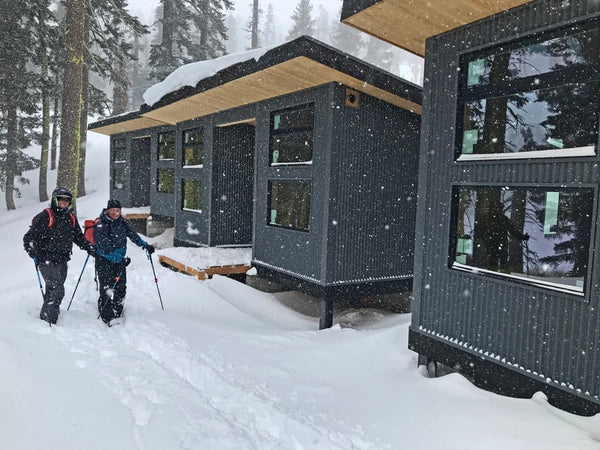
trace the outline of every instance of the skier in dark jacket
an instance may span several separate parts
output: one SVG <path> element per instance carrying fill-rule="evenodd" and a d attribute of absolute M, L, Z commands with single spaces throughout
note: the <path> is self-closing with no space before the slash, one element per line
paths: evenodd
<path fill-rule="evenodd" d="M 52 194 L 50 206 L 35 216 L 29 229 L 23 237 L 24 246 L 27 253 L 35 260 L 46 286 L 43 305 L 40 312 L 40 318 L 52 324 L 57 322 L 60 312 L 60 305 L 65 294 L 64 285 L 67 274 L 67 263 L 70 259 L 72 252 L 72 244 L 74 243 L 83 250 L 88 252 L 91 256 L 95 256 L 95 250 L 85 238 L 74 214 L 71 207 L 72 195 L 68 189 L 61 187 L 57 187 Z"/>
<path fill-rule="evenodd" d="M 127 238 L 140 247 L 147 250 L 151 255 L 154 251 L 154 247 L 143 240 L 131 226 L 128 221 L 121 216 L 121 205 L 119 201 L 111 199 L 100 215 L 94 230 L 94 240 L 97 252 L 96 269 L 98 275 L 100 290 L 98 305 L 100 316 L 105 323 L 109 324 L 112 319 L 120 317 L 123 310 L 123 303 L 126 292 L 126 266 L 130 263 L 130 259 L 126 256 Z"/>

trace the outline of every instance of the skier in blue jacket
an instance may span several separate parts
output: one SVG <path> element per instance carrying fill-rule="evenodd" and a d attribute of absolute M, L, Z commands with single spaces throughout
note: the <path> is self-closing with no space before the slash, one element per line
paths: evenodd
<path fill-rule="evenodd" d="M 126 257 L 127 237 L 135 244 L 152 254 L 155 250 L 153 246 L 144 241 L 132 227 L 127 220 L 121 216 L 121 203 L 117 200 L 111 199 L 100 215 L 98 222 L 94 229 L 94 242 L 96 246 L 96 270 L 98 275 L 100 296 L 98 302 L 98 310 L 103 321 L 108 324 L 113 319 L 121 316 L 123 309 L 123 303 L 126 292 L 126 267 L 130 262 L 130 258 Z"/>

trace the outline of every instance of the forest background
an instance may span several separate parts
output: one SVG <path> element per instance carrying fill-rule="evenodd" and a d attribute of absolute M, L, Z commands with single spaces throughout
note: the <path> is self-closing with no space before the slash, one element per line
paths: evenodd
<path fill-rule="evenodd" d="M 144 91 L 182 65 L 265 46 L 275 46 L 302 35 L 311 36 L 416 84 L 422 84 L 423 59 L 357 31 L 339 22 L 342 0 L 299 0 L 292 2 L 277 0 L 91 0 L 0 0 L 0 34 L 3 44 L 0 54 L 0 190 L 4 192 L 6 209 L 16 209 L 14 198 L 22 196 L 19 186 L 30 182 L 23 174 L 39 167 L 39 202 L 47 201 L 53 186 L 47 186 L 47 170 L 57 170 L 57 185 L 68 187 L 76 198 L 85 196 L 85 167 L 88 117 L 101 118 L 139 109 Z"/>

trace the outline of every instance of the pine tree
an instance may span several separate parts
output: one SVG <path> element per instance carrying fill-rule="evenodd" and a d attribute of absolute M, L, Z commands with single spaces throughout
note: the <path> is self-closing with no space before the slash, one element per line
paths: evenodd
<path fill-rule="evenodd" d="M 279 40 L 273 6 L 272 3 L 268 3 L 267 11 L 264 25 L 263 30 L 264 41 L 269 45 L 274 45 L 280 42 Z"/>
<path fill-rule="evenodd" d="M 227 30 L 225 24 L 225 16 L 223 11 L 232 9 L 233 4 L 231 0 L 161 0 L 162 13 L 159 21 L 161 25 L 159 41 L 153 45 L 150 54 L 150 64 L 152 68 L 150 74 L 151 80 L 162 80 L 174 70 L 183 64 L 191 62 L 212 59 L 225 54 L 224 42 L 227 38 Z"/>
<path fill-rule="evenodd" d="M 358 57 L 363 48 L 363 44 L 362 37 L 363 33 L 341 22 L 334 22 L 332 33 L 332 42 L 333 46 L 345 52 Z"/>
<path fill-rule="evenodd" d="M 21 151 L 27 147 L 32 136 L 34 127 L 38 124 L 35 115 L 41 84 L 40 74 L 34 72 L 32 63 L 35 59 L 35 50 L 39 44 L 40 30 L 35 12 L 42 14 L 47 10 L 46 2 L 39 0 L 24 0 L 17 2 L 0 0 L 0 38 L 3 44 L 0 54 L 0 189 L 4 190 L 7 209 L 15 209 L 13 194 L 21 195 L 15 184 L 15 178 L 22 184 L 29 182 L 21 175 L 24 171 L 34 169 L 39 163 Z"/>
<path fill-rule="evenodd" d="M 316 20 L 315 37 L 320 40 L 325 42 L 330 41 L 331 29 L 329 15 L 326 9 L 323 5 L 319 5 L 319 14 Z"/>
<path fill-rule="evenodd" d="M 291 40 L 303 35 L 313 36 L 315 33 L 315 21 L 312 17 L 312 13 L 313 7 L 310 0 L 299 0 L 292 16 L 293 24 L 285 40 Z"/>

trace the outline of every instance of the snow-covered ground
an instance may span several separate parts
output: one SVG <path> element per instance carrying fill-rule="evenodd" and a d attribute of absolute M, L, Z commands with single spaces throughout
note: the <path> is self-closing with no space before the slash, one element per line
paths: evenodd
<path fill-rule="evenodd" d="M 57 326 L 51 327 L 38 319 L 41 297 L 33 264 L 21 247 L 21 239 L 34 214 L 46 206 L 36 202 L 36 181 L 25 188 L 17 210 L 8 212 L 0 202 L 0 247 L 3 261 L 0 280 L 0 450 L 183 449 L 525 449 L 600 449 L 600 415 L 589 418 L 574 416 L 549 406 L 541 393 L 530 399 L 504 398 L 476 388 L 457 373 L 431 380 L 416 365 L 416 355 L 406 348 L 410 315 L 385 314 L 374 311 L 349 311 L 335 318 L 354 326 L 317 331 L 318 318 L 302 315 L 282 305 L 273 294 L 265 294 L 221 276 L 202 282 L 155 265 L 165 308 L 161 309 L 150 265 L 142 251 L 131 245 L 125 324 L 109 328 L 97 319 L 96 293 L 92 266 L 86 269 L 70 310 L 65 312 L 86 256 L 76 248 L 70 266 L 62 315 Z M 79 221 L 98 216 L 108 197 L 108 139 L 92 134 L 88 146 L 88 195 L 78 201 Z"/>

